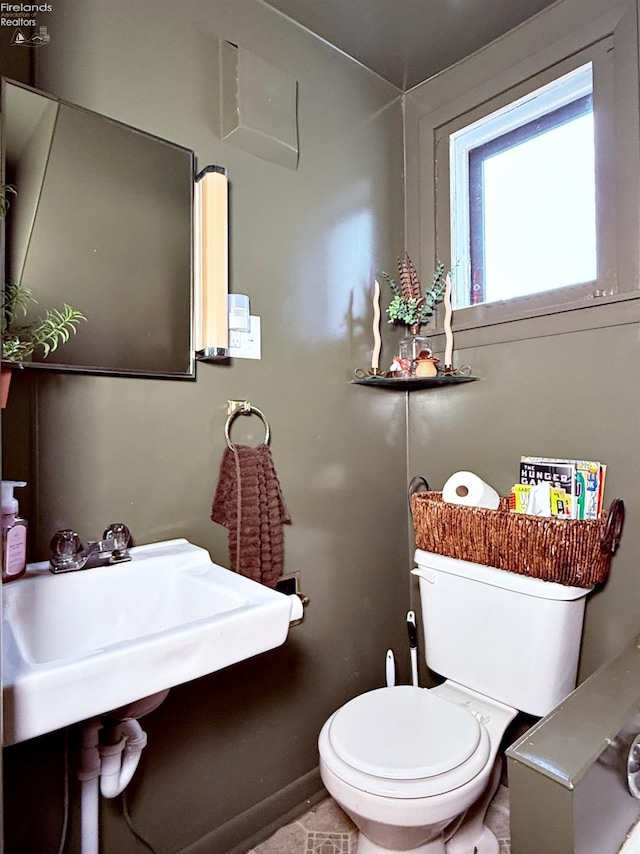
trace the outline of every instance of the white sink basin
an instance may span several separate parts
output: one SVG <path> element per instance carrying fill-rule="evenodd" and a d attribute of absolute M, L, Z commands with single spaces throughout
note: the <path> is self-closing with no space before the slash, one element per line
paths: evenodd
<path fill-rule="evenodd" d="M 50 573 L 47 562 L 29 565 L 26 576 L 3 587 L 3 685 L 4 745 L 9 745 L 109 711 L 278 646 L 285 641 L 291 621 L 301 618 L 303 608 L 297 596 L 286 596 L 212 563 L 207 551 L 180 539 L 131 548 L 132 562 L 55 575 Z"/>

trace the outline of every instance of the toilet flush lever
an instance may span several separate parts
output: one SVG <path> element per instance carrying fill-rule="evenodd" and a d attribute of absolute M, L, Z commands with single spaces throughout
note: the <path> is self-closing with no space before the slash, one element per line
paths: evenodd
<path fill-rule="evenodd" d="M 437 578 L 436 573 L 428 569 L 422 568 L 414 568 L 416 569 L 411 570 L 411 574 L 415 575 L 424 580 L 432 584 L 436 583 Z"/>

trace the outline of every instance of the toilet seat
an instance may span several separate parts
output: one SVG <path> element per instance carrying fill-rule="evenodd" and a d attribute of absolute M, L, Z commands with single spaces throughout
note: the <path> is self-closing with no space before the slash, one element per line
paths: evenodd
<path fill-rule="evenodd" d="M 370 793 L 403 798 L 420 798 L 448 792 L 472 780 L 486 765 L 490 752 L 488 732 L 467 708 L 443 699 L 429 690 L 408 686 L 376 689 L 354 698 L 337 711 L 326 724 L 321 735 L 321 755 L 333 772 L 347 783 Z"/>

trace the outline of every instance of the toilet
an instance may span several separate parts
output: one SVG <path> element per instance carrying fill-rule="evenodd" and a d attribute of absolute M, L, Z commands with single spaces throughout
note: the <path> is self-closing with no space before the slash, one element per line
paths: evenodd
<path fill-rule="evenodd" d="M 382 854 L 388 852 L 424 854 L 499 854 L 498 840 L 484 824 L 485 812 L 499 784 L 501 769 L 500 744 L 507 727 L 519 711 L 544 717 L 575 688 L 587 588 L 571 587 L 417 550 L 413 574 L 419 578 L 425 658 L 430 669 L 446 680 L 430 690 L 407 685 L 374 689 L 349 701 L 328 718 L 319 735 L 320 772 L 326 789 L 359 828 L 358 854 Z"/>

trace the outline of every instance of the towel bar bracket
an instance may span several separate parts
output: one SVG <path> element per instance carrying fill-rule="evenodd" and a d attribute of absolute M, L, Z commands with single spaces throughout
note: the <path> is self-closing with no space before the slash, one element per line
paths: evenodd
<path fill-rule="evenodd" d="M 251 408 L 250 400 L 230 400 L 227 401 L 227 413 L 229 416 L 237 414 L 250 414 Z"/>

